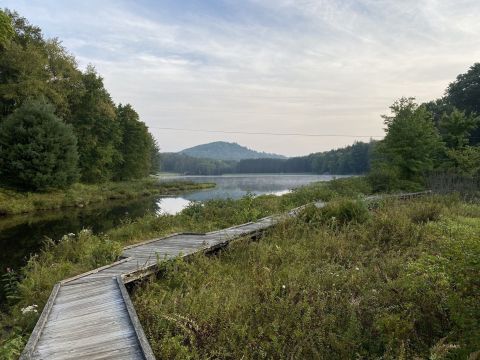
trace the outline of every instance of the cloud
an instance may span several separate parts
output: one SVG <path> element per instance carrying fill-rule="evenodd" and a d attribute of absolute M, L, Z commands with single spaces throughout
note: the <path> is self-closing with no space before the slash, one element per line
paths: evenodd
<path fill-rule="evenodd" d="M 382 134 L 381 114 L 387 111 L 389 105 L 400 96 L 416 96 L 420 102 L 441 96 L 446 85 L 480 58 L 480 5 L 477 1 L 459 0 L 398 1 L 394 0 L 252 0 L 241 2 L 230 0 L 202 2 L 189 1 L 133 2 L 111 0 L 72 2 L 6 0 L 4 6 L 15 9 L 41 27 L 48 36 L 63 39 L 65 45 L 77 58 L 82 67 L 91 62 L 105 78 L 105 83 L 116 102 L 131 102 L 155 135 L 163 149 L 170 151 L 213 140 L 232 140 L 260 150 L 295 155 L 325 150 L 351 143 L 352 138 L 280 138 L 260 136 L 205 134 L 165 131 L 154 127 L 207 128 L 221 130 L 239 130 L 310 133 L 337 133 L 377 135 Z"/>

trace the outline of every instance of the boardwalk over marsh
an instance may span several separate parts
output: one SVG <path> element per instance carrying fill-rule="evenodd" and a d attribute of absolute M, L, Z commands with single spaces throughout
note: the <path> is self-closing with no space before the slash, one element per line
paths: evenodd
<path fill-rule="evenodd" d="M 136 314 L 126 289 L 125 284 L 155 273 L 159 261 L 171 259 L 178 256 L 187 256 L 201 252 L 211 252 L 226 245 L 234 239 L 244 237 L 254 237 L 286 218 L 296 216 L 304 206 L 292 210 L 285 214 L 266 217 L 257 221 L 203 234 L 187 233 L 174 234 L 163 238 L 155 239 L 125 248 L 119 261 L 63 281 L 55 286 L 20 359 L 47 359 L 51 360 L 70 359 L 155 359 Z M 414 197 L 425 193 L 399 194 L 400 198 Z M 324 202 L 316 202 L 315 206 L 323 208 Z M 378 197 L 370 197 L 371 200 L 378 200 Z"/>

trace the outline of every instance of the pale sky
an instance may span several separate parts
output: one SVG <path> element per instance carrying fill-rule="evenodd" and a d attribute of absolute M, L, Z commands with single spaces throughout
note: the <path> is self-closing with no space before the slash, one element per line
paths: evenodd
<path fill-rule="evenodd" d="M 88 0 L 77 1 L 43 0 L 0 0 L 0 6 L 15 10 L 41 28 L 47 37 L 58 37 L 77 60 L 82 70 L 89 62 L 97 68 L 115 102 L 131 103 L 157 139 L 163 151 L 177 151 L 190 146 L 217 140 L 234 141 L 254 149 L 292 156 L 327 150 L 353 143 L 354 137 L 306 137 L 205 133 L 164 130 L 160 127 L 232 131 L 382 136 L 383 126 L 380 115 L 386 113 L 392 102 L 402 96 L 414 96 L 420 102 L 440 97 L 448 84 L 480 58 L 480 0 L 361 0 L 357 1 L 323 0 L 177 0 L 164 1 Z"/>

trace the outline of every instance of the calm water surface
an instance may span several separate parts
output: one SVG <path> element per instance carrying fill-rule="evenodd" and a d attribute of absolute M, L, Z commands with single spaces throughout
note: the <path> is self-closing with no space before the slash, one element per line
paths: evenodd
<path fill-rule="evenodd" d="M 106 204 L 94 205 L 82 209 L 74 208 L 16 216 L 0 218 L 0 268 L 2 273 L 8 268 L 17 269 L 25 263 L 29 256 L 39 250 L 46 238 L 59 239 L 65 234 L 76 233 L 87 227 L 96 233 L 105 232 L 129 219 L 135 219 L 149 213 L 160 214 L 177 214 L 192 201 L 203 201 L 211 199 L 228 198 L 237 199 L 249 193 L 258 194 L 284 194 L 294 188 L 318 181 L 330 181 L 334 176 L 326 175 L 258 175 L 194 176 L 175 176 L 159 177 L 159 182 L 183 180 L 198 182 L 213 182 L 217 184 L 216 188 L 182 194 L 175 197 L 150 197 L 128 202 L 111 201 Z"/>

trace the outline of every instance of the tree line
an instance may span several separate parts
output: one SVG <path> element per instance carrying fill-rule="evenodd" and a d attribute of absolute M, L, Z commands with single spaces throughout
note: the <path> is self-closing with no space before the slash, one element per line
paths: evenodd
<path fill-rule="evenodd" d="M 92 183 L 140 178 L 158 170 L 159 162 L 158 147 L 154 139 L 131 105 L 115 104 L 104 85 L 102 78 L 91 65 L 84 71 L 80 70 L 74 58 L 62 45 L 58 39 L 45 39 L 39 27 L 32 25 L 24 18 L 8 10 L 0 11 L 0 183 L 4 186 L 25 190 L 42 190 L 66 187 L 76 181 Z"/>
<path fill-rule="evenodd" d="M 343 148 L 312 154 L 306 156 L 296 157 L 285 159 L 263 158 L 257 159 L 245 159 L 238 161 L 225 161 L 191 157 L 183 154 L 175 153 L 163 153 L 161 167 L 163 171 L 195 175 L 217 175 L 229 173 L 307 173 L 330 174 L 363 174 L 368 172 L 370 168 L 370 157 L 375 141 L 368 142 L 370 143 L 358 142 Z"/>
<path fill-rule="evenodd" d="M 466 73 L 458 75 L 456 79 L 448 86 L 442 98 L 422 104 L 417 104 L 414 98 L 401 98 L 390 107 L 392 114 L 383 116 L 386 134 L 385 138 L 376 145 L 372 155 L 372 170 L 369 176 L 376 190 L 386 190 L 394 188 L 413 188 L 425 186 L 432 175 L 441 173 L 462 176 L 467 179 L 478 178 L 480 173 L 480 63 L 474 63 Z"/>

